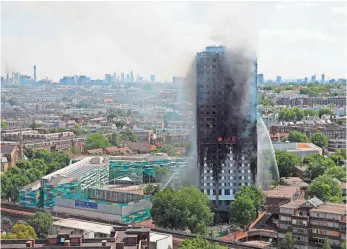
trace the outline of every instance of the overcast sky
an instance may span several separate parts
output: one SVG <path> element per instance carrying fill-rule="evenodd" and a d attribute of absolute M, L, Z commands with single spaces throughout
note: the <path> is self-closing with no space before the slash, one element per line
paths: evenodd
<path fill-rule="evenodd" d="M 239 43 L 245 44 L 256 51 L 258 58 L 258 71 L 263 72 L 266 79 L 273 78 L 280 74 L 283 78 L 302 78 L 316 73 L 319 79 L 322 72 L 329 78 L 346 77 L 347 33 L 346 16 L 347 10 L 345 2 L 292 3 L 288 2 L 220 2 L 92 2 L 1 2 L 1 72 L 3 76 L 6 67 L 25 74 L 32 75 L 33 65 L 36 64 L 38 79 L 47 77 L 56 81 L 67 75 L 84 75 L 102 79 L 105 73 L 117 73 L 133 71 L 147 78 L 153 73 L 161 80 L 170 80 L 174 75 L 183 77 L 196 52 L 203 50 L 206 46 L 224 43 L 229 46 Z"/>

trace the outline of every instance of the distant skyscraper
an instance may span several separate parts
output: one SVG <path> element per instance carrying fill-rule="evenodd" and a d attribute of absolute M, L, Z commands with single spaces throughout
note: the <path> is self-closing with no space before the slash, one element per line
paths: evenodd
<path fill-rule="evenodd" d="M 335 79 L 331 79 L 330 78 L 329 83 L 335 83 L 337 81 Z"/>
<path fill-rule="evenodd" d="M 107 84 L 111 84 L 112 79 L 111 74 L 105 74 L 105 76 L 104 83 Z"/>
<path fill-rule="evenodd" d="M 77 85 L 78 83 L 79 76 L 77 75 L 75 75 L 73 76 L 74 80 L 74 84 Z"/>
<path fill-rule="evenodd" d="M 130 82 L 130 75 L 128 74 L 127 73 L 126 78 L 127 82 Z"/>
<path fill-rule="evenodd" d="M 155 75 L 150 75 L 150 78 L 152 82 L 155 82 Z"/>
<path fill-rule="evenodd" d="M 244 82 L 240 82 L 239 78 L 249 77 L 248 72 L 244 72 L 245 75 L 235 75 L 227 69 L 231 66 L 227 64 L 228 57 L 226 55 L 227 51 L 225 47 L 222 46 L 218 47 L 207 47 L 205 51 L 196 54 L 197 86 L 197 139 L 198 167 L 200 171 L 199 180 L 199 186 L 202 192 L 208 195 L 212 203 L 211 204 L 216 211 L 224 212 L 235 197 L 236 192 L 244 185 L 254 184 L 256 173 L 254 169 L 254 162 L 256 162 L 257 146 L 256 122 L 257 78 L 256 70 L 257 67 L 254 61 L 254 65 L 253 79 L 248 83 Z M 244 96 L 249 100 L 247 105 L 243 100 Z M 253 63 L 250 59 L 245 59 L 247 63 Z M 239 64 L 245 64 L 243 61 Z"/>
<path fill-rule="evenodd" d="M 134 75 L 132 70 L 130 73 L 130 81 L 133 82 L 134 82 Z"/>
<path fill-rule="evenodd" d="M 308 77 L 305 77 L 304 79 L 304 83 L 307 83 L 308 81 Z"/>
<path fill-rule="evenodd" d="M 264 75 L 262 74 L 258 74 L 257 76 L 257 80 L 259 84 L 263 84 L 264 82 Z"/>
<path fill-rule="evenodd" d="M 336 81 L 339 83 L 346 84 L 346 79 L 344 78 L 340 78 Z"/>
<path fill-rule="evenodd" d="M 117 80 L 117 76 L 115 72 L 112 77 L 112 82 L 116 82 Z"/>
<path fill-rule="evenodd" d="M 87 77 L 83 75 L 81 76 L 79 76 L 78 80 L 78 84 L 81 85 L 85 85 L 90 82 L 89 81 L 88 77 Z"/>
<path fill-rule="evenodd" d="M 124 81 L 124 73 L 121 73 L 121 81 Z"/>
<path fill-rule="evenodd" d="M 276 83 L 280 84 L 281 82 L 281 78 L 282 80 L 281 76 L 277 76 L 276 79 Z"/>
<path fill-rule="evenodd" d="M 36 65 L 34 65 L 34 82 L 37 82 L 36 71 Z"/>
<path fill-rule="evenodd" d="M 311 82 L 316 82 L 316 74 L 311 77 Z"/>
<path fill-rule="evenodd" d="M 321 83 L 324 84 L 325 82 L 325 74 L 322 74 L 321 79 Z"/>

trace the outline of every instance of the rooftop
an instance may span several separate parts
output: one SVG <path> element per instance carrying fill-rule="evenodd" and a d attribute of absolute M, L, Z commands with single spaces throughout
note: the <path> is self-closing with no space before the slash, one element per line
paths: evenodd
<path fill-rule="evenodd" d="M 11 154 L 14 149 L 15 149 L 17 145 L 16 144 L 12 145 L 5 145 L 1 144 L 1 153 L 4 154 Z"/>
<path fill-rule="evenodd" d="M 94 157 L 86 157 L 79 161 L 59 170 L 52 173 L 41 178 L 43 179 L 49 181 L 47 182 L 51 181 L 52 177 L 60 175 L 61 176 L 74 179 L 77 179 L 88 173 L 89 173 L 94 170 L 97 170 L 96 167 L 100 167 L 105 165 L 106 163 L 101 162 L 100 160 L 97 164 L 94 160 L 93 162 Z M 102 157 L 98 157 L 96 158 L 102 159 Z"/>
<path fill-rule="evenodd" d="M 273 146 L 275 150 L 297 150 L 301 151 L 310 150 L 320 150 L 322 149 L 311 143 L 305 143 L 287 142 L 273 142 Z"/>
<path fill-rule="evenodd" d="M 91 222 L 87 222 L 85 221 L 68 218 L 69 219 L 64 219 L 56 221 L 53 222 L 54 226 L 57 226 L 70 228 L 77 229 L 85 231 L 98 233 L 110 235 L 113 226 Z"/>
<path fill-rule="evenodd" d="M 317 208 L 312 210 L 312 211 L 317 212 L 332 213 L 337 214 L 346 215 L 346 205 L 344 204 L 337 203 L 333 203 L 327 202 L 329 203 L 326 203 L 317 207 Z"/>
<path fill-rule="evenodd" d="M 276 188 L 272 190 L 268 190 L 264 191 L 264 194 L 266 198 L 270 197 L 271 198 L 277 198 L 281 197 L 286 198 L 293 198 L 295 194 L 299 191 L 297 187 L 289 186 L 277 186 Z"/>
<path fill-rule="evenodd" d="M 296 177 L 283 177 L 280 179 L 290 186 L 301 187 L 308 187 L 308 184 L 301 179 L 302 178 Z"/>

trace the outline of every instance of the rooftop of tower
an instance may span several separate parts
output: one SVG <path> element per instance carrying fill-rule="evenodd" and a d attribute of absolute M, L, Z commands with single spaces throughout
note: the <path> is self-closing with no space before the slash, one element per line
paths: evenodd
<path fill-rule="evenodd" d="M 221 45 L 219 46 L 210 46 L 206 47 L 205 51 L 208 52 L 224 52 L 226 48 L 226 47 Z"/>

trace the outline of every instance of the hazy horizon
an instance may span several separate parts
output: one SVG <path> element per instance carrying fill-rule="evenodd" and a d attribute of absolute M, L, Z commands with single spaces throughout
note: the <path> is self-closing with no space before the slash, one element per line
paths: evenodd
<path fill-rule="evenodd" d="M 257 54 L 258 60 L 258 73 L 263 73 L 266 79 L 274 79 L 278 74 L 285 78 L 297 78 L 310 77 L 316 73 L 319 80 L 321 74 L 325 72 L 326 78 L 346 78 L 347 33 L 346 16 L 347 10 L 345 2 L 277 2 L 128 2 L 1 2 L 2 40 L 1 74 L 3 75 L 7 66 L 17 72 L 29 75 L 33 75 L 33 65 L 37 65 L 37 79 L 47 78 L 57 81 L 64 76 L 81 75 L 102 79 L 106 73 L 126 73 L 132 70 L 148 79 L 150 74 L 154 74 L 158 80 L 171 80 L 173 76 L 184 76 L 195 54 L 210 45 L 218 45 L 222 43 L 221 35 L 231 43 L 241 42 L 238 37 L 246 37 Z"/>

